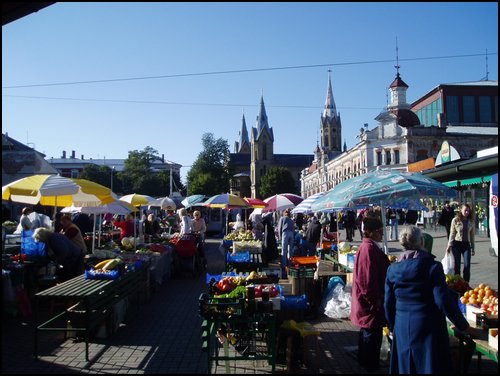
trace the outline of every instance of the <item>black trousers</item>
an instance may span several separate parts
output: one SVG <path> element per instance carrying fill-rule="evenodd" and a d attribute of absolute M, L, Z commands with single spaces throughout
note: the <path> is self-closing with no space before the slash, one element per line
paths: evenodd
<path fill-rule="evenodd" d="M 358 361 L 360 365 L 369 371 L 375 371 L 379 369 L 380 355 L 381 343 L 382 345 L 383 332 L 382 328 L 371 329 L 361 328 L 359 333 L 358 346 Z"/>

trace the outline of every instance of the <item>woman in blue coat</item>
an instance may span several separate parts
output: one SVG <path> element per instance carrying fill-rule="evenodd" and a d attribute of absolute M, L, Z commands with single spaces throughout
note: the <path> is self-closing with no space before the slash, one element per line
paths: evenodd
<path fill-rule="evenodd" d="M 470 327 L 467 321 L 459 310 L 457 296 L 448 288 L 441 263 L 434 260 L 434 256 L 427 252 L 423 247 L 422 233 L 417 226 L 409 226 L 400 233 L 400 243 L 404 249 L 397 262 L 389 266 L 386 277 L 384 305 L 386 317 L 393 336 L 390 364 L 390 374 L 418 374 L 429 373 L 448 374 L 453 372 L 449 344 L 446 317 L 455 325 L 458 330 L 465 331 L 472 335 L 477 334 L 477 330 Z"/>

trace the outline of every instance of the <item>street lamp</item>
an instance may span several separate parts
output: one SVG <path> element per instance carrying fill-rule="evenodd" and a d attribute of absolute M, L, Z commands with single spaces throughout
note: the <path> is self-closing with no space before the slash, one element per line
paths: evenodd
<path fill-rule="evenodd" d="M 112 193 L 113 191 L 113 176 L 115 168 L 115 166 L 112 166 L 111 171 L 111 182 L 110 187 Z"/>

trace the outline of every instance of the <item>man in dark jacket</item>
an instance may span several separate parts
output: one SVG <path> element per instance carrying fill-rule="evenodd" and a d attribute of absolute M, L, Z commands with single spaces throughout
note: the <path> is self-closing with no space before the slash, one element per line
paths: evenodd
<path fill-rule="evenodd" d="M 442 211 L 438 220 L 438 224 L 443 226 L 446 228 L 447 238 L 451 237 L 450 236 L 450 231 L 451 223 L 455 215 L 454 209 L 450 206 L 450 202 L 449 201 L 445 201 Z"/>
<path fill-rule="evenodd" d="M 310 256 L 315 255 L 316 251 L 316 246 L 321 236 L 321 231 L 322 225 L 315 214 L 310 220 L 304 237 L 307 242 L 306 246 L 307 248 L 307 255 Z"/>

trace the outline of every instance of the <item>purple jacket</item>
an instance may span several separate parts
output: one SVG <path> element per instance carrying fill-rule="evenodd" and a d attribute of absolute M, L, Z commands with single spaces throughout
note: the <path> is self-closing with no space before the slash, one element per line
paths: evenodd
<path fill-rule="evenodd" d="M 385 324 L 384 299 L 384 293 L 386 273 L 390 263 L 386 255 L 374 241 L 368 238 L 364 238 L 360 246 L 356 255 L 353 277 L 352 294 L 352 300 L 350 318 L 352 323 L 359 327 L 369 329 L 382 328 Z"/>

